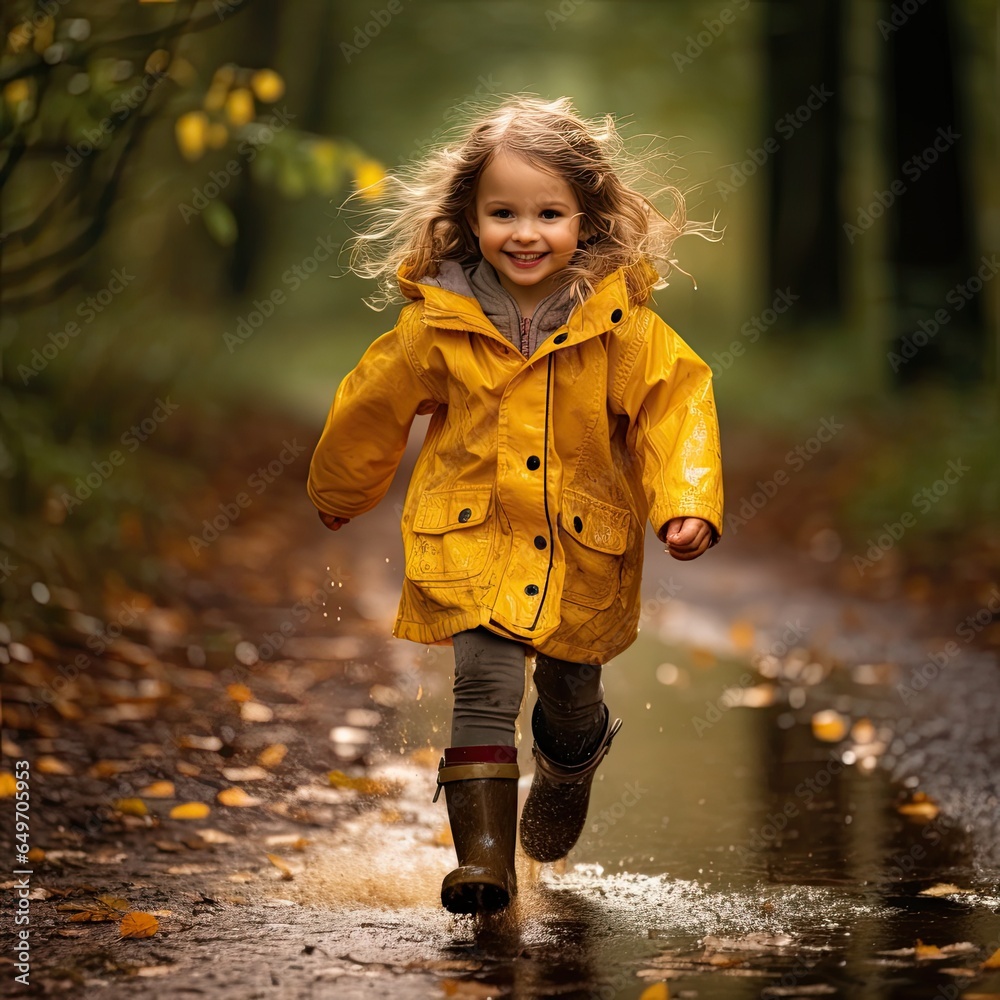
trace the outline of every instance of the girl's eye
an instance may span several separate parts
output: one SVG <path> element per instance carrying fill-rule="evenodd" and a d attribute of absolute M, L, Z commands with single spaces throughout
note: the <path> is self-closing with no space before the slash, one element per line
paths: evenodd
<path fill-rule="evenodd" d="M 503 215 L 503 213 L 510 214 L 510 210 L 506 209 L 498 209 L 493 212 L 492 215 L 499 217 Z"/>
<path fill-rule="evenodd" d="M 557 218 L 561 214 L 556 210 L 550 209 L 548 210 L 543 210 L 541 214 L 548 218 Z"/>

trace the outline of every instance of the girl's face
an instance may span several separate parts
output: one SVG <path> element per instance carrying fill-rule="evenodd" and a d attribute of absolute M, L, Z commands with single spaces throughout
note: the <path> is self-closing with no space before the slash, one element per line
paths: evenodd
<path fill-rule="evenodd" d="M 470 225 L 478 238 L 482 255 L 496 270 L 502 285 L 514 298 L 523 314 L 530 315 L 538 303 L 554 289 L 554 275 L 569 263 L 581 238 L 582 210 L 572 187 L 562 178 L 538 168 L 519 157 L 501 153 L 491 161 L 479 177 L 474 204 L 469 214 Z"/>

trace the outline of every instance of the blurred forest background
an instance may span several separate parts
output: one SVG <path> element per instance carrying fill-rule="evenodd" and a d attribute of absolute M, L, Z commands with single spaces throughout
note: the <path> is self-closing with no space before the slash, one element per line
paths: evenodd
<path fill-rule="evenodd" d="M 840 585 L 865 593 L 926 599 L 939 586 L 981 588 L 994 580 L 1000 553 L 998 225 L 998 5 L 992 0 L 866 0 L 643 2 L 639 0 L 318 0 L 292 5 L 250 0 L 116 3 L 109 0 L 11 0 L 4 5 L 0 89 L 0 426 L 0 594 L 28 610 L 57 588 L 162 588 L 200 565 L 188 537 L 230 497 L 217 488 L 219 470 L 236 464 L 245 474 L 294 436 L 311 451 L 339 379 L 395 317 L 362 304 L 373 286 L 344 273 L 341 251 L 351 221 L 336 208 L 348 194 L 442 138 L 462 102 L 525 90 L 548 98 L 569 95 L 584 115 L 615 114 L 629 133 L 669 137 L 692 217 L 718 217 L 725 241 L 678 244 L 678 258 L 698 286 L 678 274 L 654 306 L 716 370 L 727 477 L 727 533 L 735 544 L 792 549 Z M 303 491 L 301 517 L 315 517 Z"/>

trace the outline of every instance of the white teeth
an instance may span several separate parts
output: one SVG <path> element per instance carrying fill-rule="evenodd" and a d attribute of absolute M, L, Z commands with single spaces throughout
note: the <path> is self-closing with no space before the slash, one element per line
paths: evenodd
<path fill-rule="evenodd" d="M 510 254 L 516 259 L 528 261 L 537 259 L 544 255 L 544 253 L 540 252 L 538 253 L 524 254 L 514 253 Z"/>

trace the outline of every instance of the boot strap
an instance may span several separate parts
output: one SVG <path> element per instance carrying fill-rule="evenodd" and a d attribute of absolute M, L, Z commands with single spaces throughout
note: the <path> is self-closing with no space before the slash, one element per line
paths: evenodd
<path fill-rule="evenodd" d="M 575 781 L 595 771 L 609 751 L 614 737 L 622 726 L 622 719 L 615 719 L 597 748 L 588 760 L 578 765 L 563 765 L 551 760 L 537 747 L 537 742 L 532 749 L 532 753 L 535 758 L 537 768 L 550 780 L 556 782 L 564 782 Z"/>
<path fill-rule="evenodd" d="M 518 780 L 520 773 L 517 763 L 508 764 L 486 763 L 468 763 L 444 766 L 443 761 L 438 771 L 438 779 L 436 792 L 432 801 L 437 802 L 442 786 L 448 782 L 474 779 L 493 778 Z"/>

